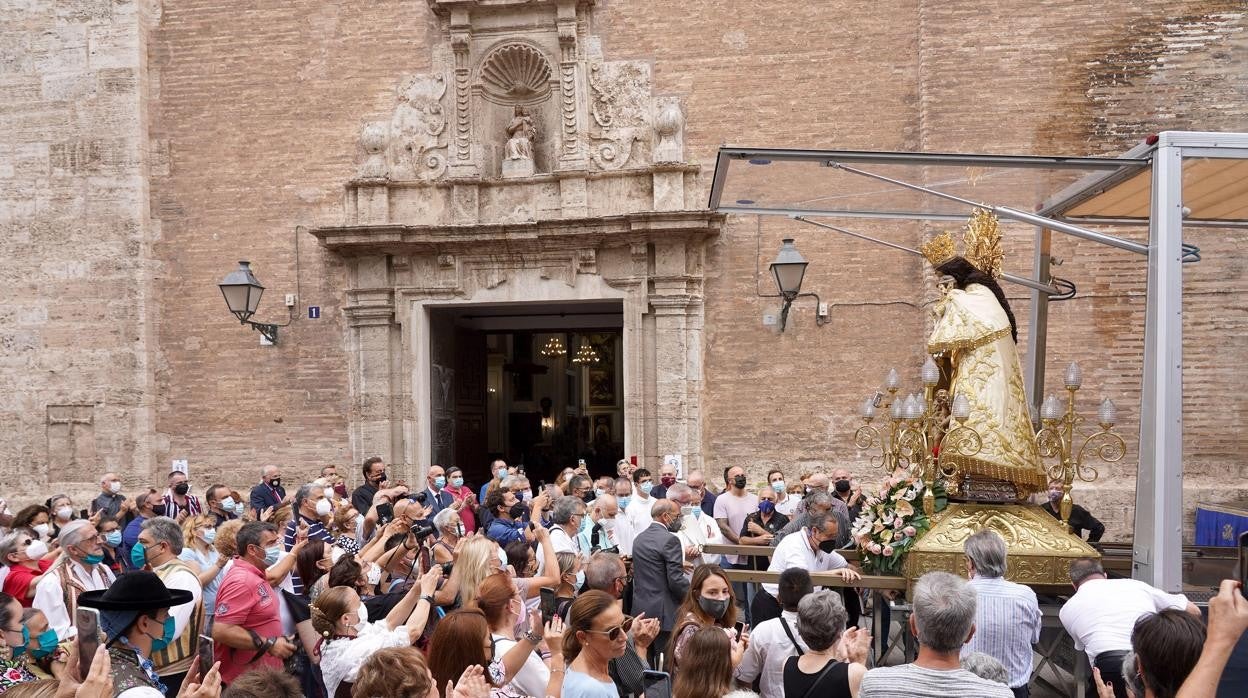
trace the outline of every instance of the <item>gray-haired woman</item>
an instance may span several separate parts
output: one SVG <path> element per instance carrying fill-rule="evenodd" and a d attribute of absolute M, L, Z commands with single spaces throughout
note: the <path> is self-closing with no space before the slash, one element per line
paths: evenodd
<path fill-rule="evenodd" d="M 847 613 L 839 592 L 823 590 L 805 596 L 798 604 L 797 631 L 809 649 L 788 660 L 784 668 L 784 694 L 791 698 L 809 698 L 813 696 L 832 698 L 855 698 L 867 669 L 864 663 L 870 640 L 870 633 L 854 628 L 846 630 Z"/>

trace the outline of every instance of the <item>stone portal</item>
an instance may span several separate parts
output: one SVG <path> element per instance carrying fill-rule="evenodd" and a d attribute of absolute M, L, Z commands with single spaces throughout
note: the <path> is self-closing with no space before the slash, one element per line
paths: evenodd
<path fill-rule="evenodd" d="M 453 361 L 438 358 L 442 340 L 469 330 L 453 318 L 482 315 L 505 305 L 609 303 L 619 308 L 618 333 L 620 418 L 610 429 L 622 452 L 655 469 L 665 454 L 680 454 L 689 468 L 702 463 L 701 417 L 704 249 L 724 220 L 692 198 L 698 166 L 684 161 L 684 115 L 679 98 L 652 94 L 650 65 L 637 61 L 606 61 L 592 32 L 593 0 L 428 0 L 442 27 L 431 73 L 399 77 L 394 110 L 365 124 L 359 141 L 365 155 L 356 178 L 346 184 L 346 224 L 312 230 L 325 246 L 348 259 L 347 313 L 350 334 L 352 407 L 350 417 L 352 460 L 379 454 L 413 480 L 433 461 L 483 473 L 482 453 L 463 450 L 462 432 L 479 428 L 481 415 L 463 407 L 479 399 L 471 387 L 481 383 Z"/>

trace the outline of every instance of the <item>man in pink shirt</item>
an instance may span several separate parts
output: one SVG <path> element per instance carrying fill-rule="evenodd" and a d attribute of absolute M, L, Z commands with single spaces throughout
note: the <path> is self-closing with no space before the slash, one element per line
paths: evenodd
<path fill-rule="evenodd" d="M 281 669 L 284 660 L 296 650 L 295 645 L 283 635 L 279 607 L 281 601 L 280 592 L 269 585 L 264 570 L 276 563 L 283 550 L 275 526 L 262 522 L 249 522 L 239 530 L 236 537 L 238 555 L 218 589 L 215 619 L 212 634 L 215 644 L 215 658 L 221 662 L 220 671 L 223 683 L 227 684 L 250 669 L 266 666 Z"/>

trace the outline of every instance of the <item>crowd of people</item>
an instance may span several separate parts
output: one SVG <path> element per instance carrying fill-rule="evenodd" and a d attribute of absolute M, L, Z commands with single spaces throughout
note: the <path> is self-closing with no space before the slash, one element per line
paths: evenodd
<path fill-rule="evenodd" d="M 653 473 L 621 460 L 614 478 L 567 467 L 552 484 L 530 482 L 522 470 L 495 460 L 489 481 L 474 488 L 457 467 L 432 466 L 418 487 L 391 478 L 381 458 L 369 458 L 357 470 L 363 483 L 352 491 L 334 466 L 287 490 L 279 466 L 265 466 L 247 495 L 221 483 L 196 491 L 184 472 L 171 472 L 162 487 L 127 495 L 117 473 L 102 476 L 99 495 L 80 511 L 65 494 L 12 511 L 0 501 L 0 692 L 10 696 L 239 697 L 609 698 L 663 694 L 679 698 L 856 696 L 1027 696 L 1041 617 L 1035 592 L 1005 579 L 1007 548 L 999 534 L 981 530 L 965 542 L 967 580 L 945 572 L 926 573 L 912 585 L 908 624 L 920 647 L 915 662 L 872 669 L 871 635 L 860 623 L 863 597 L 856 588 L 816 589 L 810 574 L 824 571 L 852 586 L 862 575 L 841 552 L 865 495 L 848 470 L 803 474 L 791 481 L 776 469 L 755 489 L 740 466 L 725 470 L 718 488 L 696 469 L 682 479 L 670 464 Z M 1081 559 L 1070 566 L 1074 593 L 1061 612 L 1062 623 L 1096 670 L 1091 690 L 1106 697 L 1212 696 L 1226 660 L 1248 623 L 1248 606 L 1236 581 L 1225 582 L 1205 618 L 1185 599 L 1132 580 L 1108 578 L 1095 559 Z M 709 547 L 725 543 L 773 548 L 768 555 L 720 555 Z M 728 570 L 762 570 L 774 581 L 758 585 L 734 580 Z M 1099 523 L 1087 515 L 1084 526 L 1099 536 Z"/>

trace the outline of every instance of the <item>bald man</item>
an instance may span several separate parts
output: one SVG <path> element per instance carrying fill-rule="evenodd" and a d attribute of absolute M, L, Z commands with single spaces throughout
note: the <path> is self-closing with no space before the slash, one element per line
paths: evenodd
<path fill-rule="evenodd" d="M 632 549 L 633 559 L 634 583 L 631 611 L 635 616 L 644 613 L 647 618 L 658 618 L 660 622 L 660 633 L 651 647 L 660 651 L 665 647 L 675 624 L 677 610 L 689 591 L 689 580 L 685 577 L 683 567 L 684 553 L 679 539 L 674 533 L 680 529 L 682 519 L 679 505 L 669 500 L 656 500 L 651 509 L 651 526 L 635 536 Z"/>

